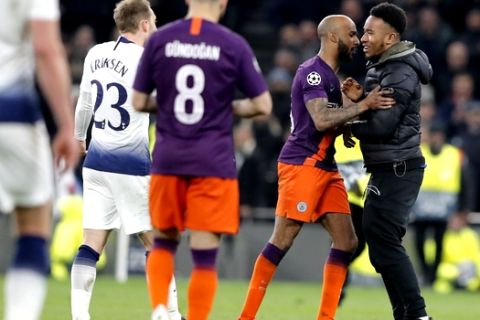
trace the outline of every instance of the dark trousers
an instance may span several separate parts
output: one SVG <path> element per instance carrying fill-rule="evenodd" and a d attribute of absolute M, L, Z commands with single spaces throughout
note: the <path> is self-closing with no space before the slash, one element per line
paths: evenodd
<path fill-rule="evenodd" d="M 436 277 L 436 273 L 442 257 L 443 249 L 443 238 L 447 228 L 447 220 L 418 220 L 413 223 L 415 230 L 415 245 L 417 254 L 424 278 L 425 282 L 429 284 L 433 283 Z M 425 256 L 424 247 L 427 237 L 427 231 L 432 230 L 436 249 L 435 252 L 435 258 L 433 264 L 427 263 Z"/>
<path fill-rule="evenodd" d="M 360 256 L 363 251 L 365 248 L 366 244 L 364 235 L 362 230 L 363 212 L 363 208 L 355 204 L 351 203 L 350 202 L 351 216 L 353 225 L 357 236 L 358 242 L 358 244 L 356 250 L 352 256 L 352 262 L 359 256 Z"/>
<path fill-rule="evenodd" d="M 392 171 L 378 172 L 373 172 L 367 189 L 363 220 L 363 229 L 365 238 L 369 248 L 370 259 L 377 272 L 381 274 L 391 303 L 395 320 L 405 320 L 416 319 L 426 315 L 424 299 L 421 295 L 417 278 L 411 262 L 402 244 L 402 240 L 405 234 L 409 220 L 409 213 L 416 200 L 423 177 L 424 169 L 415 169 L 404 172 L 396 173 Z"/>

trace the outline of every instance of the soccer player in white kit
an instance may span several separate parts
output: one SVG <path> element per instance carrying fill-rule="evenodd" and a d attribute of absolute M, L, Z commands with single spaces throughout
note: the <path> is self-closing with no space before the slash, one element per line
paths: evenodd
<path fill-rule="evenodd" d="M 34 87 L 34 71 L 36 67 L 39 84 L 53 113 L 58 129 L 53 141 L 53 153 L 57 164 L 63 163 L 59 169 L 71 169 L 78 160 L 78 147 L 73 137 L 73 110 L 71 102 L 71 82 L 58 24 L 59 15 L 58 0 L 1 0 L 0 5 L 0 20 L 2 24 L 0 31 L 0 212 L 13 212 L 15 218 L 17 239 L 11 266 L 7 272 L 5 284 L 5 309 L 4 320 L 39 320 L 46 292 L 46 278 L 49 268 L 49 256 L 46 244 L 51 232 L 51 209 L 53 189 L 53 165 L 50 145 Z"/>
<path fill-rule="evenodd" d="M 137 68 L 145 43 L 150 35 L 156 30 L 155 22 L 156 18 L 147 0 L 123 0 L 117 4 L 114 13 L 114 19 L 121 36 L 116 40 L 97 45 L 90 49 L 85 60 L 80 90 L 80 94 L 75 113 L 75 138 L 79 141 L 86 156 L 83 169 L 84 189 L 84 201 L 83 218 L 84 238 L 73 264 L 71 272 L 71 309 L 73 319 L 78 320 L 90 319 L 89 306 L 96 274 L 96 264 L 112 229 L 123 228 L 127 234 L 136 234 L 149 252 L 153 239 L 148 208 L 148 197 L 150 161 L 148 130 L 149 115 L 134 110 L 131 102 L 132 88 Z M 170 286 L 169 314 L 170 320 L 180 320 L 181 316 L 178 310 L 175 283 L 173 279 Z M 87 154 L 86 147 L 86 134 L 93 115 L 92 137 Z"/>

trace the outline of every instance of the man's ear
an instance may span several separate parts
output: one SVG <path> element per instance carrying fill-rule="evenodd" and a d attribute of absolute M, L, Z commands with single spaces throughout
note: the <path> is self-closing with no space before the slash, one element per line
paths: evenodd
<path fill-rule="evenodd" d="M 396 33 L 388 33 L 386 37 L 386 44 L 389 45 L 390 45 L 395 42 L 398 34 Z"/>
<path fill-rule="evenodd" d="M 328 38 L 331 42 L 336 43 L 337 43 L 339 39 L 337 34 L 333 32 L 328 32 Z"/>
<path fill-rule="evenodd" d="M 147 20 L 142 20 L 140 24 L 141 24 L 141 31 L 145 32 L 143 33 L 148 33 L 150 25 L 150 22 Z"/>

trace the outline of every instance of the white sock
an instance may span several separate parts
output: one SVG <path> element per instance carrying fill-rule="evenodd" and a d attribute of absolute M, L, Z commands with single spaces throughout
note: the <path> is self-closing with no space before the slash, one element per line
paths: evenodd
<path fill-rule="evenodd" d="M 47 288 L 45 275 L 28 269 L 10 269 L 7 273 L 5 283 L 5 320 L 35 320 L 40 319 L 40 315 L 42 310 Z"/>
<path fill-rule="evenodd" d="M 71 311 L 73 320 L 90 320 L 89 307 L 96 276 L 96 269 L 95 267 L 79 264 L 73 264 L 71 272 Z"/>
<path fill-rule="evenodd" d="M 168 300 L 167 305 L 167 309 L 170 320 L 181 320 L 181 315 L 178 309 L 178 304 L 177 291 L 176 286 L 175 277 L 173 276 L 169 286 Z"/>
<path fill-rule="evenodd" d="M 170 320 L 168 313 L 164 305 L 159 305 L 153 310 L 151 320 Z"/>

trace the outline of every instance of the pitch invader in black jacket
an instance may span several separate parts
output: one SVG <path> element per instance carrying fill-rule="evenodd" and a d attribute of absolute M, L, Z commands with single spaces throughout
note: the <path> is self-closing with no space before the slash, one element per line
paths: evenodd
<path fill-rule="evenodd" d="M 363 232 L 370 250 L 370 259 L 377 272 L 381 274 L 391 302 L 395 320 L 422 320 L 432 319 L 427 316 L 425 302 L 421 294 L 415 271 L 402 243 L 402 239 L 405 235 L 411 209 L 416 200 L 423 177 L 425 162 L 420 150 L 420 106 L 421 90 L 420 83 L 428 83 L 432 75 L 432 70 L 426 55 L 411 42 L 401 41 L 401 35 L 406 27 L 406 15 L 402 9 L 390 3 L 382 3 L 372 8 L 364 26 L 364 34 L 361 39 L 363 50 L 368 61 L 366 78 L 364 86 L 367 93 L 379 85 L 393 96 L 396 102 L 391 109 L 369 111 L 360 116 L 359 120 L 352 123 L 351 132 L 359 139 L 367 171 L 371 173 L 371 179 L 367 188 L 363 220 Z M 352 78 L 348 78 L 342 85 L 342 90 L 353 102 L 361 99 L 365 94 L 361 85 Z"/>

